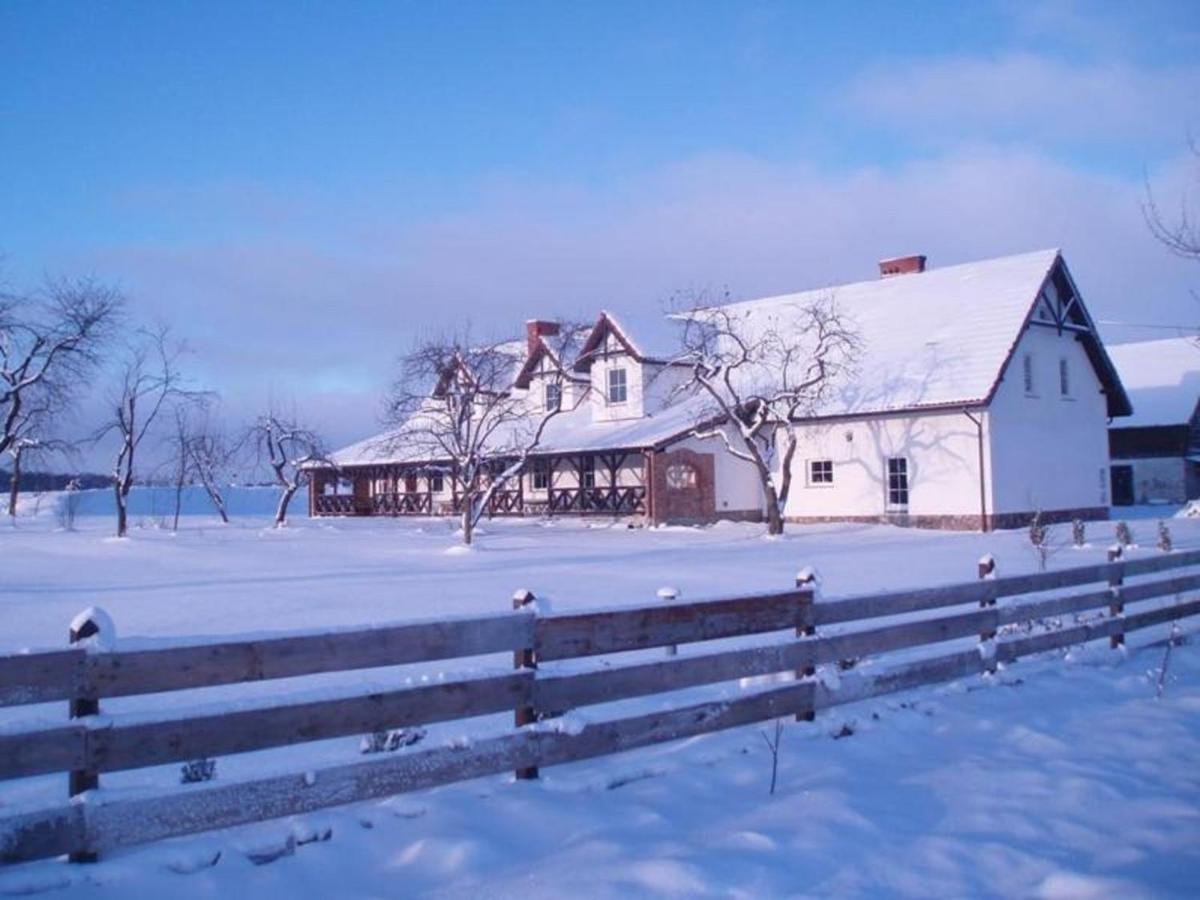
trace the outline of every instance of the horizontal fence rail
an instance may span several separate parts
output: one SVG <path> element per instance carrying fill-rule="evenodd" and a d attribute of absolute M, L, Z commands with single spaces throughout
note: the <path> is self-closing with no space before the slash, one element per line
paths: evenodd
<path fill-rule="evenodd" d="M 689 603 L 666 591 L 667 602 L 545 616 L 534 613 L 532 595 L 521 591 L 505 613 L 341 631 L 257 637 L 131 650 L 90 647 L 0 656 L 0 705 L 17 706 L 70 700 L 74 718 L 52 726 L 0 728 L 0 780 L 70 771 L 73 793 L 87 792 L 103 773 L 511 712 L 516 729 L 461 745 L 406 750 L 378 758 L 291 774 L 141 797 L 90 800 L 0 817 L 0 862 L 9 863 L 66 854 L 76 858 L 157 839 L 291 815 L 507 771 L 531 778 L 539 767 L 585 759 L 784 716 L 812 717 L 813 711 L 996 669 L 1024 656 L 1106 638 L 1115 643 L 1131 632 L 1200 615 L 1200 600 L 1183 596 L 1200 590 L 1200 572 L 1177 572 L 1200 565 L 1200 551 L 1188 551 L 1036 574 L 820 601 L 807 575 L 795 590 Z M 102 699 L 500 654 L 513 653 L 513 669 L 371 691 L 350 689 L 158 716 L 95 715 Z M 574 709 L 783 673 L 788 680 L 742 686 L 730 697 L 566 727 L 561 716 Z M 859 661 L 965 639 L 973 644 L 841 678 L 833 688 L 812 675 L 818 665 L 854 669 Z M 764 644 L 696 647 L 676 656 L 678 646 L 759 635 Z M 1167 597 L 1174 600 L 1154 608 L 1126 612 L 1126 605 Z M 590 664 L 590 657 L 635 653 Z"/>

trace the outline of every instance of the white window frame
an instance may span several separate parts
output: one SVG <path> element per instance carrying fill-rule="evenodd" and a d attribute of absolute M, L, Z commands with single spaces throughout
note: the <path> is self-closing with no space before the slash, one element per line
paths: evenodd
<path fill-rule="evenodd" d="M 887 509 L 895 511 L 906 511 L 909 506 L 911 491 L 909 479 L 908 457 L 901 456 L 885 458 L 885 475 L 886 505 Z M 900 463 L 895 467 L 892 463 Z"/>
<path fill-rule="evenodd" d="M 547 381 L 544 386 L 543 393 L 543 404 L 545 411 L 549 412 L 561 409 L 562 399 L 562 385 L 555 381 Z M 554 403 L 551 402 L 551 394 L 554 393 Z"/>
<path fill-rule="evenodd" d="M 428 484 L 430 493 L 438 494 L 444 492 L 444 475 L 440 472 L 429 473 L 428 480 Z"/>
<path fill-rule="evenodd" d="M 626 403 L 628 399 L 628 379 L 626 367 L 614 367 L 606 370 L 606 390 L 605 395 L 608 405 L 621 405 Z M 614 399 L 614 395 L 619 387 L 620 399 Z"/>
<path fill-rule="evenodd" d="M 812 459 L 807 461 L 806 471 L 807 475 L 807 487 L 825 488 L 832 487 L 834 483 L 834 470 L 833 459 Z"/>

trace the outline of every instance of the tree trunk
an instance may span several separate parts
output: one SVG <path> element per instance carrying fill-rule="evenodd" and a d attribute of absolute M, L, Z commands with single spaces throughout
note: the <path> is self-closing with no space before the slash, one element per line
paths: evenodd
<path fill-rule="evenodd" d="M 463 541 L 464 545 L 470 546 L 473 540 L 474 518 L 474 497 L 464 497 L 462 507 L 461 518 Z"/>
<path fill-rule="evenodd" d="M 778 497 L 774 485 L 770 479 L 764 479 L 763 486 L 766 504 L 766 511 L 768 527 L 768 534 L 777 536 L 784 534 L 784 520 L 781 513 Z"/>
<path fill-rule="evenodd" d="M 113 486 L 117 511 L 117 537 L 125 537 L 127 534 L 127 516 L 126 495 L 122 490 L 119 482 Z"/>
<path fill-rule="evenodd" d="M 285 486 L 280 498 L 275 517 L 275 528 L 281 527 L 285 524 L 288 507 L 291 500 L 297 491 L 299 486 L 299 481 Z"/>
<path fill-rule="evenodd" d="M 13 463 L 9 496 L 8 513 L 15 521 L 19 489 L 19 483 L 21 475 L 21 454 L 18 450 L 13 456 Z"/>
<path fill-rule="evenodd" d="M 203 483 L 207 494 L 212 504 L 218 513 L 221 519 L 224 524 L 229 524 L 229 518 L 226 509 L 224 499 L 216 487 L 206 480 Z"/>
<path fill-rule="evenodd" d="M 175 485 L 174 509 L 173 526 L 172 531 L 177 533 L 181 509 L 183 482 L 183 478 L 178 478 Z"/>

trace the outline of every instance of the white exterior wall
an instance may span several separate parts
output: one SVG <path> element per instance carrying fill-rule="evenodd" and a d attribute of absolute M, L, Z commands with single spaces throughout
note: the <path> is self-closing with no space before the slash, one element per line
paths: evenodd
<path fill-rule="evenodd" d="M 908 517 L 978 517 L 980 511 L 979 444 L 977 427 L 961 412 L 941 412 L 928 414 L 857 419 L 797 426 L 794 430 L 798 443 L 793 462 L 793 480 L 784 512 L 788 518 L 876 518 L 904 511 L 887 508 L 887 460 L 890 456 L 907 458 L 909 492 Z M 809 478 L 809 462 L 829 459 L 833 464 L 833 484 L 811 484 Z M 987 446 L 987 415 L 983 412 L 985 467 Z"/>
<path fill-rule="evenodd" d="M 592 416 L 594 421 L 610 421 L 639 418 L 645 414 L 644 395 L 644 377 L 643 366 L 626 353 L 620 344 L 609 334 L 606 348 L 608 355 L 598 356 L 591 365 L 591 389 Z M 621 367 L 626 370 L 627 401 L 619 404 L 608 404 L 608 370 Z"/>
<path fill-rule="evenodd" d="M 1081 343 L 1073 332 L 1030 326 L 1020 340 L 991 404 L 991 479 L 994 495 L 992 511 L 998 514 L 1105 507 L 1109 505 L 1107 406 L 1100 382 Z M 1066 398 L 1060 394 L 1059 359 L 1067 360 L 1071 393 Z M 1025 393 L 1023 357 L 1027 352 L 1032 356 L 1034 391 Z"/>
<path fill-rule="evenodd" d="M 711 454 L 714 458 L 714 497 L 716 514 L 718 518 L 724 513 L 761 513 L 764 508 L 764 500 L 758 473 L 753 465 L 728 453 L 723 442 L 717 438 L 709 439 L 690 437 L 670 445 L 669 450 L 686 449 L 703 454 Z"/>

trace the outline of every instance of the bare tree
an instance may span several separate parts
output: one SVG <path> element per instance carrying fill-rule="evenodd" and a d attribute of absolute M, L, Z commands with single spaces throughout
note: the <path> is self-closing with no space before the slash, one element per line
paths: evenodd
<path fill-rule="evenodd" d="M 275 527 L 282 527 L 286 522 L 287 511 L 291 500 L 306 480 L 308 467 L 329 463 L 321 438 L 312 430 L 305 427 L 294 417 L 288 417 L 272 412 L 260 417 L 250 430 L 249 440 L 257 449 L 260 460 L 269 466 L 281 491 L 274 520 Z"/>
<path fill-rule="evenodd" d="M 1146 189 L 1146 198 L 1143 204 L 1143 211 L 1150 231 L 1171 253 L 1186 259 L 1200 262 L 1200 209 L 1196 209 L 1196 196 L 1189 197 L 1186 191 L 1180 200 L 1178 213 L 1172 217 L 1163 213 L 1147 180 Z M 1189 148 L 1196 171 L 1196 184 L 1192 187 L 1193 192 L 1200 190 L 1200 145 L 1192 138 L 1189 142 Z"/>
<path fill-rule="evenodd" d="M 191 470 L 200 483 L 223 523 L 228 524 L 229 520 L 224 488 L 229 482 L 231 466 L 238 453 L 238 446 L 229 440 L 225 431 L 215 420 L 207 408 L 193 426 L 187 448 Z"/>
<path fill-rule="evenodd" d="M 0 453 L 7 452 L 33 420 L 43 424 L 61 411 L 99 361 L 102 349 L 121 314 L 123 302 L 121 294 L 90 279 L 66 280 L 51 280 L 35 295 L 0 294 Z M 31 419 L 29 406 L 37 413 Z"/>
<path fill-rule="evenodd" d="M 844 319 L 831 297 L 778 308 L 767 315 L 753 315 L 728 304 L 728 296 L 720 298 L 722 305 L 710 305 L 708 294 L 679 294 L 674 301 L 683 330 L 680 361 L 690 366 L 690 376 L 672 391 L 676 403 L 697 394 L 694 437 L 721 441 L 730 454 L 755 466 L 764 496 L 769 534 L 783 534 L 783 513 L 792 481 L 792 462 L 798 444 L 793 424 L 818 410 L 853 367 L 861 344 L 856 332 Z"/>
<path fill-rule="evenodd" d="M 224 432 L 214 422 L 212 414 L 216 395 L 211 393 L 190 393 L 173 401 L 171 429 L 166 442 L 167 456 L 163 463 L 170 469 L 174 493 L 174 509 L 173 530 L 177 530 L 182 507 L 183 490 L 186 486 L 199 482 L 224 524 L 229 521 L 221 482 L 228 477 L 228 468 L 237 450 L 225 440 Z"/>
<path fill-rule="evenodd" d="M 117 513 L 117 535 L 123 537 L 128 533 L 128 497 L 134 482 L 140 448 L 159 418 L 161 412 L 173 402 L 200 395 L 185 389 L 183 376 L 176 366 L 184 346 L 170 340 L 168 328 L 160 327 L 152 330 L 139 329 L 127 345 L 118 369 L 116 385 L 109 398 L 109 417 L 93 436 L 97 441 L 113 433 L 119 441 L 113 467 L 113 487 Z"/>
<path fill-rule="evenodd" d="M 7 448 L 6 452 L 11 462 L 11 476 L 8 503 L 8 515 L 15 520 L 22 473 L 26 462 L 33 459 L 42 459 L 51 454 L 69 454 L 74 448 L 70 443 L 54 437 L 51 432 L 54 408 L 52 395 L 39 390 L 33 397 L 27 397 L 22 400 L 22 408 L 11 428 L 12 439 Z"/>
<path fill-rule="evenodd" d="M 553 362 L 541 376 L 541 383 L 556 385 L 558 402 L 546 404 L 533 392 L 515 387 L 515 380 L 528 348 L 524 342 L 473 343 L 467 335 L 419 344 L 400 360 L 400 373 L 386 398 L 385 419 L 395 427 L 383 441 L 386 450 L 401 451 L 413 460 L 444 465 L 454 484 L 460 508 L 462 541 L 470 546 L 477 525 L 495 495 L 522 472 L 531 454 L 537 450 L 551 420 L 578 407 L 587 397 L 589 383 L 569 375 L 565 361 L 584 327 L 573 323 L 561 323 L 557 334 L 541 336 Z M 569 381 L 575 389 L 565 391 Z"/>

